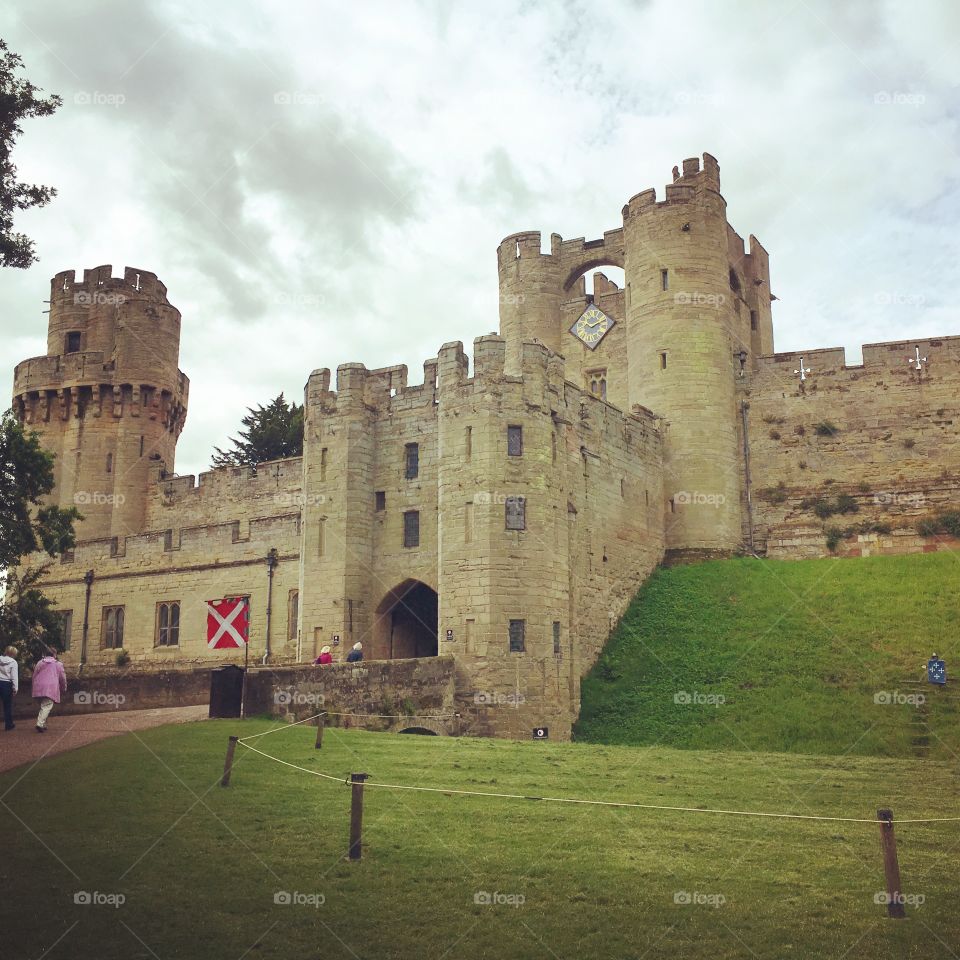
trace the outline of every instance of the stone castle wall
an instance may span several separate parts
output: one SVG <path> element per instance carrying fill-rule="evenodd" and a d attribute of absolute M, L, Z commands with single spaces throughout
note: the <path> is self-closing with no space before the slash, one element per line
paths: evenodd
<path fill-rule="evenodd" d="M 904 532 L 938 509 L 957 508 L 960 474 L 960 336 L 864 345 L 862 365 L 847 365 L 843 349 L 778 354 L 762 358 L 745 383 L 742 396 L 749 405 L 749 448 L 755 548 L 775 555 L 809 555 L 818 539 L 820 555 L 826 552 L 824 529 L 874 523 Z M 842 494 L 855 500 L 858 511 L 819 519 L 814 512 L 816 501 L 834 502 Z M 920 548 L 923 544 L 901 536 L 885 547 Z M 889 536 L 882 531 L 864 530 L 866 545 Z M 924 360 L 919 371 L 907 359 L 916 356 L 917 346 Z M 807 380 L 799 379 L 802 355 Z"/>

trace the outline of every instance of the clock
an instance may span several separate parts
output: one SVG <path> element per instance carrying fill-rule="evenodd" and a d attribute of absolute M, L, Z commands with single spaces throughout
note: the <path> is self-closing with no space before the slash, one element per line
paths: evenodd
<path fill-rule="evenodd" d="M 591 350 L 595 350 L 603 338 L 615 324 L 614 320 L 608 316 L 595 305 L 590 305 L 580 316 L 570 328 L 570 332 L 586 346 Z"/>

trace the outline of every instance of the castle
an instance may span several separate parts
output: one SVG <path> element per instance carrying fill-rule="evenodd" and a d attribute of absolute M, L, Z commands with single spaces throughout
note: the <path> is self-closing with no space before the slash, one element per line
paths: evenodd
<path fill-rule="evenodd" d="M 840 348 L 774 353 L 769 256 L 753 235 L 746 244 L 727 222 L 717 161 L 707 153 L 676 168 L 662 200 L 649 188 L 622 207 L 622 223 L 596 240 L 550 238 L 548 252 L 535 231 L 510 235 L 497 247 L 501 333 L 475 339 L 471 365 L 460 342 L 447 343 L 424 365 L 422 383 L 410 385 L 405 365 L 370 370 L 355 362 L 331 371 L 315 369 L 306 381 L 304 455 L 244 469 L 221 468 L 195 477 L 174 475 L 174 454 L 188 406 L 188 379 L 177 369 L 181 318 L 155 274 L 129 267 L 116 279 L 109 265 L 52 280 L 47 355 L 20 363 L 15 370 L 14 410 L 56 456 L 55 503 L 82 509 L 76 548 L 51 567 L 44 587 L 63 613 L 68 665 L 112 663 L 121 647 L 141 670 L 237 660 L 238 651 L 207 650 L 205 601 L 219 597 L 250 597 L 251 659 L 277 665 L 311 662 L 326 644 L 339 662 L 361 640 L 367 661 L 447 657 L 474 733 L 522 735 L 541 725 L 566 738 L 579 710 L 579 685 L 635 591 L 664 558 L 745 552 L 784 557 L 939 549 L 944 543 L 917 530 L 917 519 L 956 500 L 960 455 L 957 429 L 960 337 L 866 345 L 861 365 L 848 365 Z M 596 272 L 593 294 L 586 293 L 585 274 L 605 265 L 623 268 L 624 288 Z"/>

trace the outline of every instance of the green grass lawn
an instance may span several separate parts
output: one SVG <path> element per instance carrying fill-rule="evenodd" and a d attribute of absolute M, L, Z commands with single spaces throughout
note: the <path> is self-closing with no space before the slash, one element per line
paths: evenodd
<path fill-rule="evenodd" d="M 960 682 L 942 692 L 921 682 L 925 661 L 934 650 L 947 659 L 948 674 L 960 680 L 960 556 L 949 553 L 882 558 L 785 562 L 752 559 L 725 560 L 658 570 L 640 592 L 582 687 L 582 712 L 575 732 L 579 740 L 607 743 L 665 745 L 697 749 L 752 750 L 906 757 L 921 755 L 926 744 L 931 758 L 950 760 L 960 757 Z M 906 699 L 922 693 L 928 701 L 919 708 Z M 878 693 L 894 703 L 875 703 Z"/>
<path fill-rule="evenodd" d="M 228 733 L 269 730 L 269 720 L 173 725 L 103 742 L 0 776 L 5 832 L 0 868 L 4 923 L 3 958 L 223 958 L 519 958 L 834 958 L 955 958 L 960 938 L 956 865 L 960 825 L 900 825 L 898 835 L 905 893 L 925 899 L 904 921 L 890 921 L 873 897 L 884 885 L 875 824 L 765 820 L 410 793 L 367 788 L 363 861 L 346 863 L 350 790 L 240 750 L 231 788 L 217 786 Z M 323 751 L 313 750 L 313 729 L 301 725 L 253 742 L 283 759 L 340 776 L 362 770 L 378 781 L 504 792 L 869 817 L 889 805 L 899 817 L 958 814 L 960 787 L 955 763 L 858 757 L 818 757 L 595 745 L 446 739 L 328 730 Z M 125 897 L 120 907 L 74 904 L 78 890 Z M 280 891 L 325 898 L 321 906 L 274 903 Z M 514 899 L 510 904 L 475 904 L 481 890 Z M 676 904 L 678 893 L 709 902 Z"/>

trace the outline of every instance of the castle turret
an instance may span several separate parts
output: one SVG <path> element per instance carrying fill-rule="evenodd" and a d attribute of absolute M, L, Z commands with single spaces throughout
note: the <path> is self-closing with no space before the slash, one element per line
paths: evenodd
<path fill-rule="evenodd" d="M 665 418 L 665 492 L 668 498 L 666 522 L 667 548 L 733 549 L 741 543 L 738 434 L 735 393 L 738 362 L 733 355 L 745 346 L 739 335 L 734 297 L 740 282 L 728 255 L 726 204 L 720 193 L 719 164 L 706 153 L 701 171 L 699 158 L 686 160 L 667 189 L 665 201 L 657 203 L 654 189 L 635 195 L 623 209 L 627 302 L 629 394 L 631 403 L 643 404 Z"/>
<path fill-rule="evenodd" d="M 81 540 L 136 534 L 143 528 L 146 495 L 151 476 L 173 471 L 176 443 L 186 418 L 189 381 L 178 368 L 181 315 L 168 301 L 166 287 L 150 272 L 127 267 L 122 278 L 113 278 L 110 264 L 85 271 L 82 282 L 76 281 L 74 270 L 58 273 L 51 281 L 47 355 L 23 361 L 15 367 L 13 407 L 21 421 L 41 434 L 43 445 L 55 455 L 53 502 L 62 507 L 78 506 L 84 518 L 76 529 Z"/>

